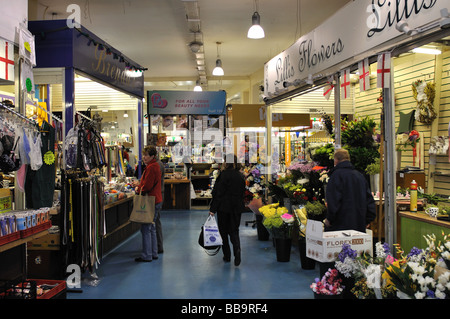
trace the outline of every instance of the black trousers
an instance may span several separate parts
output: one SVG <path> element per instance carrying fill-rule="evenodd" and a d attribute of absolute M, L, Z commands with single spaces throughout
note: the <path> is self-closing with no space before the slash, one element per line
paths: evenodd
<path fill-rule="evenodd" d="M 217 221 L 219 229 L 219 232 L 222 238 L 223 242 L 222 248 L 224 257 L 229 258 L 231 257 L 231 250 L 229 240 L 233 246 L 233 253 L 235 257 L 240 251 L 240 246 L 239 229 L 241 218 L 241 213 L 235 213 L 223 212 L 219 211 L 217 214 Z"/>

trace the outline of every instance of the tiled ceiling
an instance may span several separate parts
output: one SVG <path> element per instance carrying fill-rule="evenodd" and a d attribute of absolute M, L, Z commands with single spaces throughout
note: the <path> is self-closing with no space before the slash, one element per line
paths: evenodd
<path fill-rule="evenodd" d="M 81 24 L 112 46 L 148 70 L 144 73 L 146 89 L 191 90 L 200 77 L 203 86 L 210 90 L 227 90 L 232 87 L 245 86 L 251 75 L 263 69 L 264 63 L 286 49 L 304 34 L 312 30 L 351 0 L 176 0 L 29 0 L 29 20 L 67 19 L 71 12 L 67 12 L 68 5 L 77 4 L 81 10 Z M 246 35 L 251 23 L 251 17 L 256 8 L 259 12 L 266 35 L 264 39 L 255 40 L 248 39 Z M 202 55 L 193 53 L 189 45 L 192 41 L 203 42 L 199 52 L 204 55 L 204 68 L 196 68 L 199 64 L 196 59 Z M 211 75 L 219 52 L 226 76 L 220 78 Z M 222 42 L 218 47 L 216 42 Z"/>

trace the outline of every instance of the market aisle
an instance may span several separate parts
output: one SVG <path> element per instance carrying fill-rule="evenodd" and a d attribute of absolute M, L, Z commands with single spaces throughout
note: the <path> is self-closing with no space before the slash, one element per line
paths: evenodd
<path fill-rule="evenodd" d="M 245 221 L 253 219 L 253 214 L 244 212 L 240 229 L 242 256 L 242 264 L 236 268 L 233 263 L 223 263 L 221 251 L 217 256 L 208 256 L 197 243 L 200 228 L 207 217 L 207 211 L 192 210 L 190 211 L 163 211 L 162 218 L 164 237 L 164 253 L 160 255 L 158 260 L 148 263 L 135 263 L 134 258 L 139 256 L 141 245 L 141 236 L 139 231 L 104 258 L 97 272 L 98 282 L 83 278 L 82 283 L 82 293 L 67 293 L 67 299 L 313 299 L 313 294 L 309 286 L 318 275 L 319 270 L 302 270 L 297 246 L 293 246 L 290 262 L 277 262 L 275 251 L 271 241 L 258 241 L 256 229 L 245 225 Z"/>

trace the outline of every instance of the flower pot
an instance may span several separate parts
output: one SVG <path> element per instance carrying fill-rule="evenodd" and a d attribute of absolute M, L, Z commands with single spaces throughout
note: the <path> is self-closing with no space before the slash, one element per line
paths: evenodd
<path fill-rule="evenodd" d="M 314 299 L 343 299 L 343 295 L 341 294 L 334 295 L 318 294 L 314 292 Z"/>
<path fill-rule="evenodd" d="M 291 247 L 292 242 L 290 238 L 275 238 L 275 244 L 277 260 L 279 262 L 288 262 L 290 261 L 290 257 Z"/>
<path fill-rule="evenodd" d="M 263 241 L 268 241 L 269 239 L 269 233 L 265 226 L 263 224 L 263 216 L 261 215 L 255 215 L 256 220 L 257 236 L 258 240 Z"/>
<path fill-rule="evenodd" d="M 380 174 L 373 174 L 375 175 L 370 175 L 370 188 L 371 190 L 375 195 L 378 191 L 379 193 L 379 186 Z"/>
<path fill-rule="evenodd" d="M 310 258 L 306 256 L 306 242 L 305 237 L 300 237 L 298 240 L 299 253 L 300 257 L 301 264 L 301 268 L 307 270 L 315 269 L 315 260 Z"/>

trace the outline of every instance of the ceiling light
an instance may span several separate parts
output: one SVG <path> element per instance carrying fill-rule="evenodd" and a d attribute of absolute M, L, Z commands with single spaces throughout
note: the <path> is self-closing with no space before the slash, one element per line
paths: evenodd
<path fill-rule="evenodd" d="M 265 37 L 265 34 L 263 29 L 260 24 L 260 16 L 258 12 L 258 5 L 257 0 L 255 0 L 255 11 L 252 16 L 252 25 L 249 29 L 248 32 L 247 37 L 251 39 L 260 39 Z"/>
<path fill-rule="evenodd" d="M 213 70 L 212 75 L 217 76 L 222 76 L 224 75 L 224 71 L 222 67 L 222 63 L 221 59 L 217 59 L 216 62 L 216 66 Z"/>
<path fill-rule="evenodd" d="M 125 111 L 123 115 L 124 118 L 127 118 L 128 116 L 127 111 Z"/>
<path fill-rule="evenodd" d="M 212 75 L 217 76 L 222 76 L 224 75 L 224 71 L 222 67 L 222 62 L 219 56 L 219 45 L 222 43 L 220 42 L 216 42 L 217 46 L 217 54 L 216 67 L 213 69 L 212 74 Z"/>
<path fill-rule="evenodd" d="M 441 50 L 439 50 L 435 48 L 418 47 L 413 49 L 412 52 L 417 53 L 430 54 L 434 55 L 438 55 L 442 53 Z"/>
<path fill-rule="evenodd" d="M 198 92 L 202 91 L 202 86 L 201 88 L 200 84 L 198 80 L 196 82 L 196 86 L 194 87 L 194 91 Z"/>
<path fill-rule="evenodd" d="M 257 13 L 259 12 L 254 12 L 252 16 L 252 25 L 249 29 L 248 32 L 247 37 L 251 39 L 260 39 L 265 37 L 265 34 L 263 29 L 260 24 L 260 15 Z"/>

